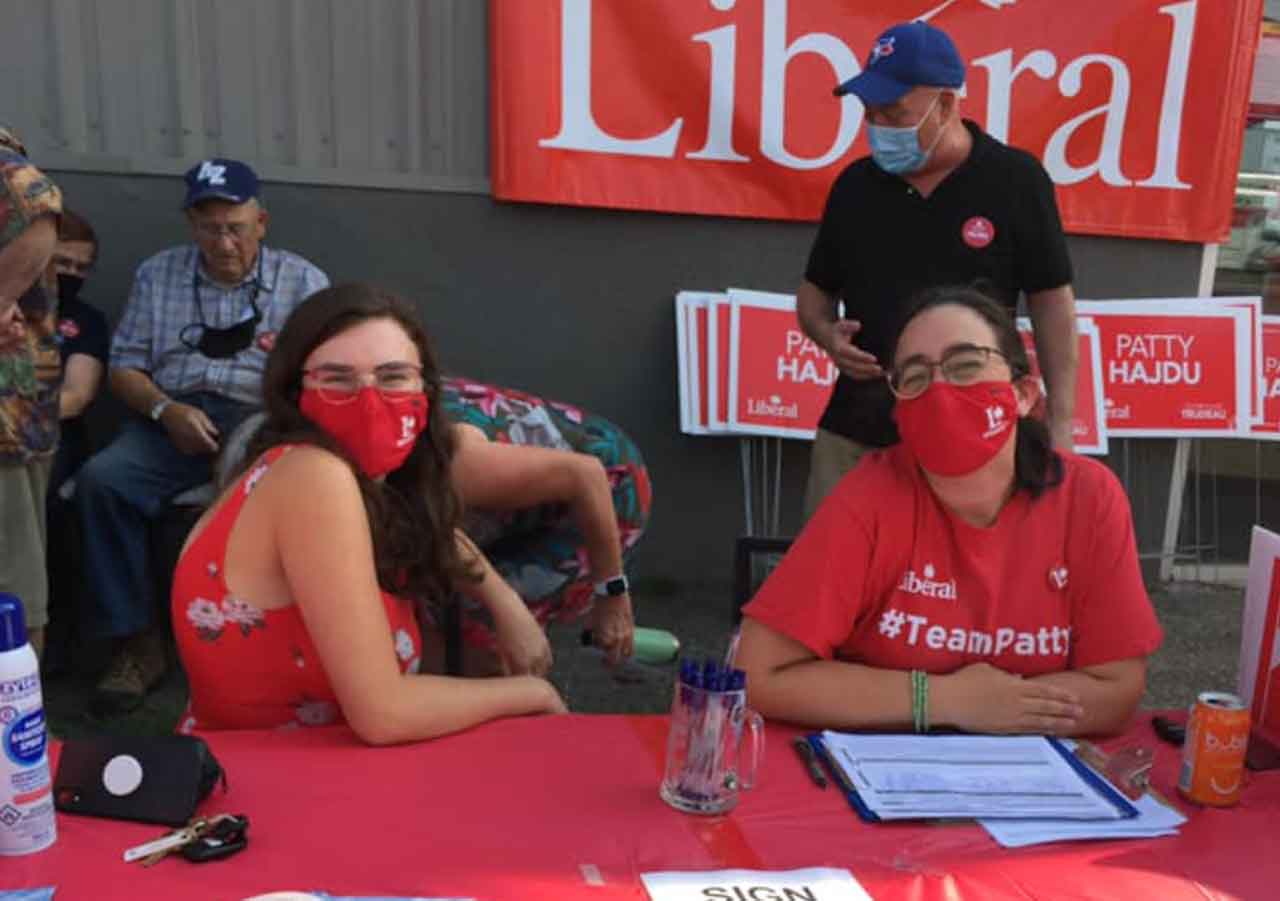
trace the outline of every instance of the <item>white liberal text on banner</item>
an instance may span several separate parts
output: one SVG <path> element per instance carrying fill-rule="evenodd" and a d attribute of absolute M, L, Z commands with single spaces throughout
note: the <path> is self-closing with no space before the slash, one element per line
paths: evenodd
<path fill-rule="evenodd" d="M 491 179 L 498 199 L 744 217 L 816 220 L 831 183 L 844 166 L 867 152 L 862 104 L 853 97 L 832 98 L 831 88 L 861 71 L 877 35 L 892 23 L 923 17 L 952 36 L 968 69 L 962 108 L 995 137 L 1039 157 L 1055 183 L 1064 227 L 1074 233 L 1158 238 L 1206 243 L 1227 240 L 1263 0 L 1096 0 L 996 2 L 992 0 L 732 0 L 490 0 Z"/>

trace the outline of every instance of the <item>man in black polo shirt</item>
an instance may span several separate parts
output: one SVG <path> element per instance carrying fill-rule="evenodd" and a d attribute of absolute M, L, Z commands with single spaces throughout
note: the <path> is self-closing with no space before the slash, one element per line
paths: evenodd
<path fill-rule="evenodd" d="M 872 154 L 849 165 L 834 182 L 797 297 L 798 319 L 803 330 L 831 355 L 841 371 L 815 440 L 805 501 L 806 518 L 868 448 L 887 446 L 899 440 L 891 417 L 892 399 L 884 376 L 892 350 L 888 345 L 898 315 L 911 296 L 928 287 L 949 284 L 976 285 L 1008 306 L 1012 315 L 1020 293 L 1025 293 L 1046 388 L 1050 429 L 1058 447 L 1070 448 L 1077 347 L 1071 267 L 1050 178 L 1033 155 L 1005 146 L 959 115 L 958 91 L 964 83 L 965 67 L 949 36 L 924 22 L 892 26 L 878 38 L 863 72 L 836 88 L 836 95 L 852 93 L 864 103 Z M 844 301 L 844 320 L 837 315 L 837 302 Z"/>

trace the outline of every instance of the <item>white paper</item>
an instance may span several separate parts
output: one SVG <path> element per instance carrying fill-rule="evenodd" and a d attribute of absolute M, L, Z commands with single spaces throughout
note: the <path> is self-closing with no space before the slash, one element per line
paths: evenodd
<path fill-rule="evenodd" d="M 1001 820 L 985 819 L 979 822 L 1002 847 L 1021 847 L 1048 842 L 1101 839 L 1150 838 L 1177 834 L 1179 825 L 1186 822 L 1186 817 L 1145 793 L 1141 798 L 1133 803 L 1140 813 L 1138 817 L 1119 821 L 1089 822 L 1058 820 Z"/>
<path fill-rule="evenodd" d="M 884 820 L 931 818 L 1055 818 L 1117 821 L 1126 815 L 1085 780 L 1043 736 L 894 735 L 866 735 L 826 732 L 822 736 L 826 747 L 846 775 L 867 808 Z"/>
<path fill-rule="evenodd" d="M 831 868 L 810 868 L 785 871 L 727 870 L 695 872 L 657 872 L 640 874 L 651 901 L 739 901 L 746 899 L 812 898 L 816 901 L 871 901 L 871 897 L 847 870 Z"/>

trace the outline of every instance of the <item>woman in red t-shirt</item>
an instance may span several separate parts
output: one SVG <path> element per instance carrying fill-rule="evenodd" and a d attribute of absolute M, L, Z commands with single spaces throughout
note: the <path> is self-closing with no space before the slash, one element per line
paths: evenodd
<path fill-rule="evenodd" d="M 1097 461 L 1053 450 L 1046 425 L 1029 416 L 1040 394 L 1011 316 L 982 293 L 959 288 L 932 290 L 915 301 L 898 333 L 889 380 L 902 444 L 867 455 L 824 503 L 746 609 L 737 662 L 747 673 L 752 704 L 765 715 L 821 728 L 952 728 L 975 732 L 1081 734 L 1123 731 L 1144 692 L 1146 659 L 1163 637 L 1142 582 L 1127 496 L 1111 471 Z"/>
<path fill-rule="evenodd" d="M 319 291 L 296 309 L 277 338 L 262 381 L 267 420 L 256 437 L 246 470 L 196 525 L 175 571 L 172 605 L 175 635 L 191 689 L 191 707 L 181 729 L 262 728 L 346 721 L 365 742 L 380 744 L 431 738 L 503 716 L 566 711 L 557 691 L 543 677 L 551 662 L 546 636 L 523 602 L 458 530 L 461 508 L 449 478 L 455 438 L 440 402 L 440 375 L 422 326 L 404 301 L 366 285 L 352 284 Z M 415 608 L 445 598 L 455 588 L 479 600 L 493 615 L 499 652 L 511 675 L 483 680 L 417 674 L 422 655 Z"/>

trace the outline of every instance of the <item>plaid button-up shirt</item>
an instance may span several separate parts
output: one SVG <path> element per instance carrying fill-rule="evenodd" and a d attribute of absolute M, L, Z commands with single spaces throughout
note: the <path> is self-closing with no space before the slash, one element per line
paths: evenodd
<path fill-rule="evenodd" d="M 251 405 L 261 406 L 261 380 L 268 352 L 289 314 L 309 295 L 330 285 L 327 275 L 299 255 L 263 246 L 259 249 L 261 268 L 256 264 L 237 286 L 227 289 L 212 281 L 201 268 L 198 248 L 193 244 L 167 249 L 147 259 L 138 268 L 127 305 L 111 344 L 110 367 L 144 370 L 161 389 L 172 396 L 205 391 Z M 261 317 L 250 345 L 233 357 L 213 360 L 187 347 L 179 338 L 185 326 L 202 322 L 210 328 L 226 328 L 251 317 L 254 288 Z"/>

